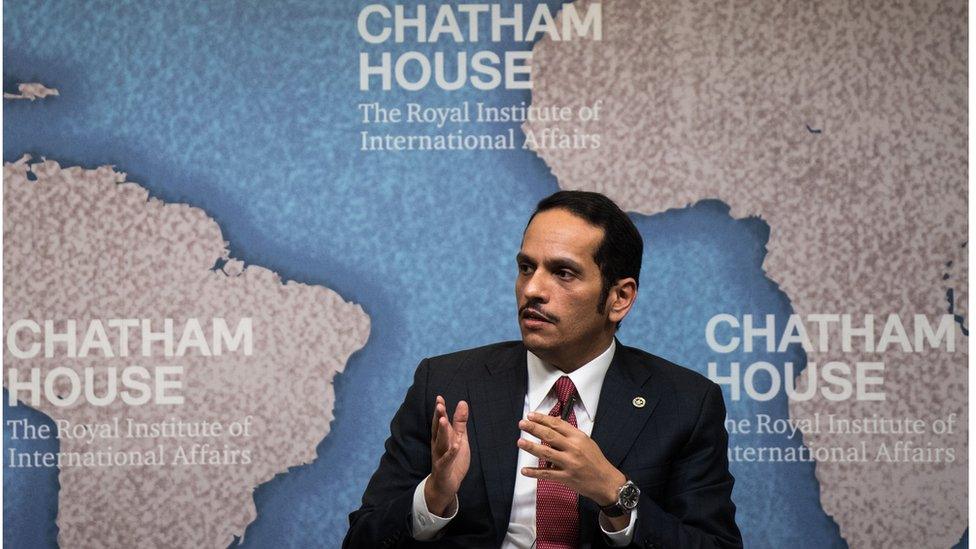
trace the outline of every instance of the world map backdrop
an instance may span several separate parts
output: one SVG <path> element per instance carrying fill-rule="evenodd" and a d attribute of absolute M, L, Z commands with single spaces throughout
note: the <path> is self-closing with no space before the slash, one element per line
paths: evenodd
<path fill-rule="evenodd" d="M 966 546 L 967 382 L 966 4 L 916 1 L 903 4 L 787 3 L 604 2 L 600 40 L 521 39 L 503 32 L 498 40 L 366 43 L 357 24 L 366 2 L 4 2 L 4 334 L 15 320 L 203 317 L 254 318 L 255 356 L 184 360 L 188 401 L 172 414 L 160 408 L 69 409 L 4 401 L 4 448 L 22 453 L 68 451 L 80 442 L 16 438 L 11 421 L 56 427 L 55 421 L 90 422 L 124 418 L 254 417 L 253 465 L 175 469 L 22 467 L 5 451 L 4 542 L 16 547 L 157 545 L 338 546 L 383 448 L 391 420 L 421 358 L 517 337 L 514 256 L 536 201 L 561 188 L 596 189 L 616 199 L 636 223 L 646 243 L 639 299 L 617 337 L 703 374 L 762 362 L 807 388 L 812 364 L 883 360 L 885 401 L 792 399 L 783 389 L 762 400 L 723 387 L 729 419 L 909 416 L 932 422 L 957 414 L 956 431 L 916 442 L 955 450 L 950 463 L 886 463 L 808 459 L 731 462 L 738 524 L 749 547 Z M 956 348 L 879 353 L 862 349 L 805 350 L 800 344 L 719 353 L 707 340 L 708 324 L 717 316 L 787 319 L 818 313 L 874 317 L 879 335 L 889 318 L 950 318 Z M 361 88 L 361 55 L 448 52 L 448 68 L 458 70 L 457 52 L 532 52 L 532 89 L 424 86 L 421 90 Z M 392 107 L 601 107 L 595 120 L 364 123 L 362 104 Z M 803 449 L 897 442 L 869 437 L 840 437 L 807 428 L 798 434 L 731 431 L 730 446 L 797 454 Z M 506 135 L 512 143 L 456 150 L 368 150 L 362 133 L 427 135 Z M 599 143 L 562 147 L 542 135 L 600 135 Z M 5 388 L 11 363 L 49 370 L 63 364 L 53 359 L 18 362 L 5 348 Z M 105 367 L 114 362 L 92 358 L 67 365 Z M 754 386 L 762 394 L 774 383 L 761 373 Z M 527 21 L 538 4 L 524 3 Z M 581 13 L 596 2 L 575 2 Z"/>

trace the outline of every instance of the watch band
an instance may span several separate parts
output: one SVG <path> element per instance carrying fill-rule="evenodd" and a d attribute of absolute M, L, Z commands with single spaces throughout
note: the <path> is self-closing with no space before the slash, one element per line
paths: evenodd
<path fill-rule="evenodd" d="M 616 518 L 628 513 L 636 508 L 637 502 L 636 498 L 640 496 L 640 489 L 628 478 L 624 484 L 618 490 L 618 496 L 616 501 L 606 506 L 601 507 L 601 512 L 609 518 Z M 625 498 L 625 490 L 630 497 Z M 633 503 L 628 505 L 625 499 Z"/>
<path fill-rule="evenodd" d="M 610 518 L 614 518 L 622 516 L 626 513 L 626 510 L 620 505 L 619 500 L 607 506 L 601 508 L 601 512 L 606 516 Z"/>

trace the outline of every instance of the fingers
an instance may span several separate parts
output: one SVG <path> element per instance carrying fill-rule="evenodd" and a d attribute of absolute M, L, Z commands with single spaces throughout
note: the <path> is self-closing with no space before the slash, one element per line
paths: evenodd
<path fill-rule="evenodd" d="M 532 442 L 525 439 L 519 439 L 517 442 L 518 447 L 526 451 L 534 456 L 547 461 L 552 464 L 558 467 L 563 467 L 563 457 L 560 452 L 553 448 L 542 444 Z"/>
<path fill-rule="evenodd" d="M 435 465 L 435 469 L 445 468 L 456 457 L 460 450 L 460 443 L 455 440 L 437 460 Z"/>
<path fill-rule="evenodd" d="M 569 478 L 569 474 L 565 470 L 537 467 L 526 467 L 521 469 L 521 474 L 527 477 L 538 479 L 544 479 L 556 481 L 566 484 L 566 480 Z"/>
<path fill-rule="evenodd" d="M 446 409 L 445 402 L 442 396 L 436 395 L 434 412 L 432 417 L 431 432 L 431 438 L 432 444 L 437 442 L 439 429 L 439 418 L 446 415 Z"/>
<path fill-rule="evenodd" d="M 542 414 L 535 412 L 530 412 L 527 417 L 528 420 L 545 426 L 565 436 L 570 436 L 579 430 L 567 422 L 558 417 Z"/>
<path fill-rule="evenodd" d="M 469 415 L 469 411 L 468 404 L 462 400 L 458 404 L 455 410 L 453 421 L 453 427 L 456 433 L 462 436 L 466 435 L 466 426 Z"/>
<path fill-rule="evenodd" d="M 521 420 L 519 423 L 519 428 L 524 431 L 535 436 L 541 440 L 557 449 L 564 449 L 566 446 L 566 441 L 564 436 L 551 428 L 535 422 L 527 420 Z"/>
<path fill-rule="evenodd" d="M 437 409 L 441 412 L 437 418 L 437 437 L 438 443 L 436 447 L 441 454 L 437 461 L 438 467 L 444 467 L 451 463 L 460 451 L 462 446 L 467 444 L 463 436 L 466 432 L 466 425 L 468 418 L 468 407 L 466 402 L 460 401 L 455 411 L 453 424 L 448 418 L 446 412 L 446 404 L 443 398 L 438 396 Z"/>
<path fill-rule="evenodd" d="M 459 401 L 455 409 L 453 421 L 448 418 L 446 401 L 442 395 L 436 395 L 435 404 L 431 427 L 431 445 L 440 452 L 447 452 L 456 442 L 457 438 L 466 436 L 466 428 L 469 417 L 469 407 L 466 401 Z"/>
<path fill-rule="evenodd" d="M 441 451 L 446 451 L 455 444 L 455 438 L 453 435 L 453 429 L 445 414 L 438 419 L 437 440 L 437 448 Z"/>

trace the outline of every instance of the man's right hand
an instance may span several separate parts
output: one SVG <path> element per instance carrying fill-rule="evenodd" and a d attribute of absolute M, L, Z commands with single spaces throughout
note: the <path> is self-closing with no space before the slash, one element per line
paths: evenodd
<path fill-rule="evenodd" d="M 439 394 L 436 399 L 431 431 L 431 445 L 432 473 L 424 488 L 424 495 L 428 510 L 436 515 L 444 517 L 453 514 L 453 503 L 461 482 L 466 475 L 470 464 L 470 452 L 466 427 L 469 415 L 468 404 L 463 400 L 458 403 L 454 413 L 453 421 L 448 418 L 445 399 Z"/>

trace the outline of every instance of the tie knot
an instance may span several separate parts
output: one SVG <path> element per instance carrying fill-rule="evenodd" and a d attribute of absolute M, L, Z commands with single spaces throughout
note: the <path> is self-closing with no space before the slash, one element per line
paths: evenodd
<path fill-rule="evenodd" d="M 555 382 L 556 395 L 560 405 L 564 405 L 568 400 L 576 391 L 575 385 L 574 384 L 570 377 L 563 375 Z"/>

